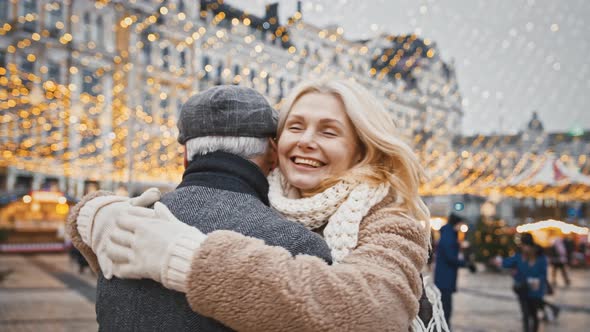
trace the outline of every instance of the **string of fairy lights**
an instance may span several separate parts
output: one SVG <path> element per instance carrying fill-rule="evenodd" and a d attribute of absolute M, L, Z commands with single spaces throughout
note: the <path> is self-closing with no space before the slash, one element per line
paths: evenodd
<path fill-rule="evenodd" d="M 276 25 L 277 19 L 272 17 L 259 28 L 255 17 L 243 13 L 237 18 L 220 2 L 210 2 L 204 11 L 187 3 L 162 1 L 150 11 L 140 1 L 114 2 L 104 0 L 91 2 L 93 14 L 112 18 L 113 33 L 111 49 L 103 41 L 83 39 L 85 32 L 73 31 L 76 24 L 88 20 L 85 15 L 67 10 L 70 5 L 57 1 L 46 4 L 40 12 L 23 12 L 0 26 L 0 38 L 11 38 L 12 42 L 6 49 L 6 65 L 0 68 L 0 165 L 51 174 L 118 182 L 134 181 L 177 182 L 182 172 L 182 147 L 175 143 L 177 109 L 194 91 L 220 82 L 249 85 L 262 91 L 280 107 L 283 85 L 305 78 L 329 75 L 355 78 L 376 93 L 390 109 L 400 105 L 416 106 L 406 113 L 410 120 L 401 123 L 403 135 L 413 140 L 430 180 L 420 189 L 424 195 L 468 193 L 481 195 L 499 191 L 510 196 L 551 197 L 561 200 L 590 200 L 588 188 L 579 184 L 556 187 L 508 185 L 510 179 L 535 163 L 542 155 L 520 153 L 517 146 L 507 149 L 496 139 L 487 140 L 482 146 L 483 136 L 468 142 L 460 153 L 425 144 L 431 139 L 450 135 L 445 110 L 460 108 L 461 99 L 452 69 L 442 62 L 432 41 L 413 35 L 390 36 L 385 38 L 388 47 L 371 47 L 370 43 L 355 44 L 344 40 L 342 29 L 326 30 L 306 25 L 298 11 L 289 19 L 288 27 L 279 26 L 271 33 L 261 33 L 265 24 Z M 67 55 L 65 80 L 47 76 L 51 69 L 46 63 L 40 63 L 44 49 L 65 50 Z M 586 174 L 590 173 L 590 163 L 585 156 L 563 153 L 559 158 Z M 311 37 L 322 46 L 315 49 L 293 43 L 298 34 L 303 38 Z M 215 55 L 225 65 L 221 67 L 212 61 L 197 68 L 195 58 Z M 62 16 L 48 27 L 42 13 L 60 12 Z M 280 83 L 277 73 L 287 68 L 286 82 Z M 438 72 L 443 71 L 447 79 L 425 73 L 429 69 Z M 30 31 L 21 28 L 28 23 L 38 24 L 40 28 Z M 183 64 L 173 60 L 173 53 L 186 56 Z M 247 58 L 247 63 L 231 68 L 237 58 Z M 149 52 L 165 49 L 167 53 L 158 58 Z M 18 3 L 9 2 L 16 13 Z M 281 46 L 270 46 L 275 39 Z M 203 20 L 191 16 L 195 11 Z"/>

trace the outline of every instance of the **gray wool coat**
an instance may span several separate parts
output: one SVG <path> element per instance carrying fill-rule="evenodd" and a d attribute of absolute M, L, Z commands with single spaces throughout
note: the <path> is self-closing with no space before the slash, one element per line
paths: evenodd
<path fill-rule="evenodd" d="M 258 167 L 249 161 L 228 153 L 217 152 L 195 158 L 187 168 L 177 189 L 163 196 L 162 201 L 178 219 L 207 233 L 217 230 L 231 230 L 252 237 L 264 240 L 267 245 L 284 247 L 293 255 L 305 254 L 317 256 L 331 263 L 330 249 L 321 237 L 298 224 L 287 220 L 268 206 L 268 182 Z M 160 284 L 151 280 L 126 280 L 115 278 L 108 280 L 99 274 L 96 309 L 99 326 L 101 331 L 230 331 L 231 329 L 212 319 L 193 312 L 187 302 L 185 294 L 166 289 Z M 242 287 L 251 287 L 245 283 Z"/>

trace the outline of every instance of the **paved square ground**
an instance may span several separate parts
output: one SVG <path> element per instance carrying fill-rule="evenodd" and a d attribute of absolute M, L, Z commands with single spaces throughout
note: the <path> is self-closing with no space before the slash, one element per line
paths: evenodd
<path fill-rule="evenodd" d="M 494 331 L 511 332 L 521 332 L 522 328 L 520 311 L 516 297 L 511 288 L 513 279 L 507 274 L 503 274 L 483 272 L 472 274 L 464 269 L 460 269 L 458 284 L 459 290 L 454 296 L 454 310 L 452 320 L 453 332 L 490 332 Z M 559 305 L 562 310 L 556 322 L 541 323 L 540 332 L 574 331 L 590 331 L 590 270 L 570 270 L 570 276 L 572 280 L 570 287 L 557 287 L 553 296 L 546 297 L 547 301 Z"/>
<path fill-rule="evenodd" d="M 95 293 L 95 276 L 88 270 L 80 275 L 66 254 L 45 254 L 41 255 L 0 255 L 0 271 L 13 271 L 0 284 L 0 330 L 8 332 L 19 331 L 94 331 L 98 329 L 94 307 Z M 454 332 L 466 332 L 521 331 L 520 315 L 516 300 L 511 290 L 511 279 L 509 275 L 482 272 L 475 275 L 461 269 L 459 277 L 459 292 L 454 295 L 454 311 L 452 320 Z M 571 270 L 572 285 L 568 288 L 558 287 L 555 295 L 546 299 L 562 306 L 561 314 L 557 322 L 543 323 L 539 332 L 575 331 L 590 331 L 590 270 Z"/>

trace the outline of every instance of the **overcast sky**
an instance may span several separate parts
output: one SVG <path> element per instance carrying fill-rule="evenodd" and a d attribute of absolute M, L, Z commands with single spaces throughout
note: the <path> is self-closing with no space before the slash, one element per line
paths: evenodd
<path fill-rule="evenodd" d="M 417 33 L 436 42 L 443 60 L 455 62 L 461 92 L 464 99 L 464 115 L 462 129 L 463 134 L 502 132 L 515 132 L 524 127 L 530 118 L 533 110 L 538 112 L 546 130 L 552 132 L 567 131 L 577 126 L 590 131 L 590 108 L 588 103 L 590 91 L 590 23 L 584 23 L 585 18 L 590 20 L 590 1 L 586 0 L 331 0 L 303 0 L 303 20 L 320 27 L 330 24 L 342 26 L 348 39 L 369 38 L 383 32 L 394 34 Z M 257 15 L 263 15 L 265 4 L 278 1 L 252 0 L 225 0 L 229 4 Z M 296 8 L 296 0 L 279 0 L 280 20 L 285 23 L 287 17 L 293 14 Z"/>

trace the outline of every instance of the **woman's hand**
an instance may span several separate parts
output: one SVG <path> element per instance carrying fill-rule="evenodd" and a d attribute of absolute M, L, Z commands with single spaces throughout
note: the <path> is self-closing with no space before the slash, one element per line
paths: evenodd
<path fill-rule="evenodd" d="M 501 268 L 502 266 L 502 257 L 498 255 L 490 259 L 490 263 L 494 266 L 498 268 Z"/>
<path fill-rule="evenodd" d="M 110 241 L 107 251 L 108 258 L 112 261 L 113 273 L 116 277 L 133 279 L 150 278 L 161 283 L 166 287 L 179 291 L 186 292 L 186 280 L 194 253 L 205 239 L 205 235 L 197 229 L 180 221 L 162 203 L 156 202 L 152 215 L 146 216 L 144 209 L 138 208 L 129 209 L 126 213 L 117 217 L 115 225 L 110 235 Z"/>
<path fill-rule="evenodd" d="M 115 196 L 111 195 L 98 197 L 86 202 L 79 212 L 76 223 L 78 232 L 84 243 L 89 246 L 96 255 L 98 261 L 104 276 L 111 279 L 112 273 L 112 268 L 109 260 L 106 256 L 107 241 L 109 233 L 114 225 L 116 216 L 135 206 L 138 207 L 145 207 L 150 206 L 160 199 L 161 194 L 157 188 L 150 188 L 139 196 L 131 199 L 121 196 Z M 150 209 L 144 209 L 142 210 L 153 211 Z"/>

